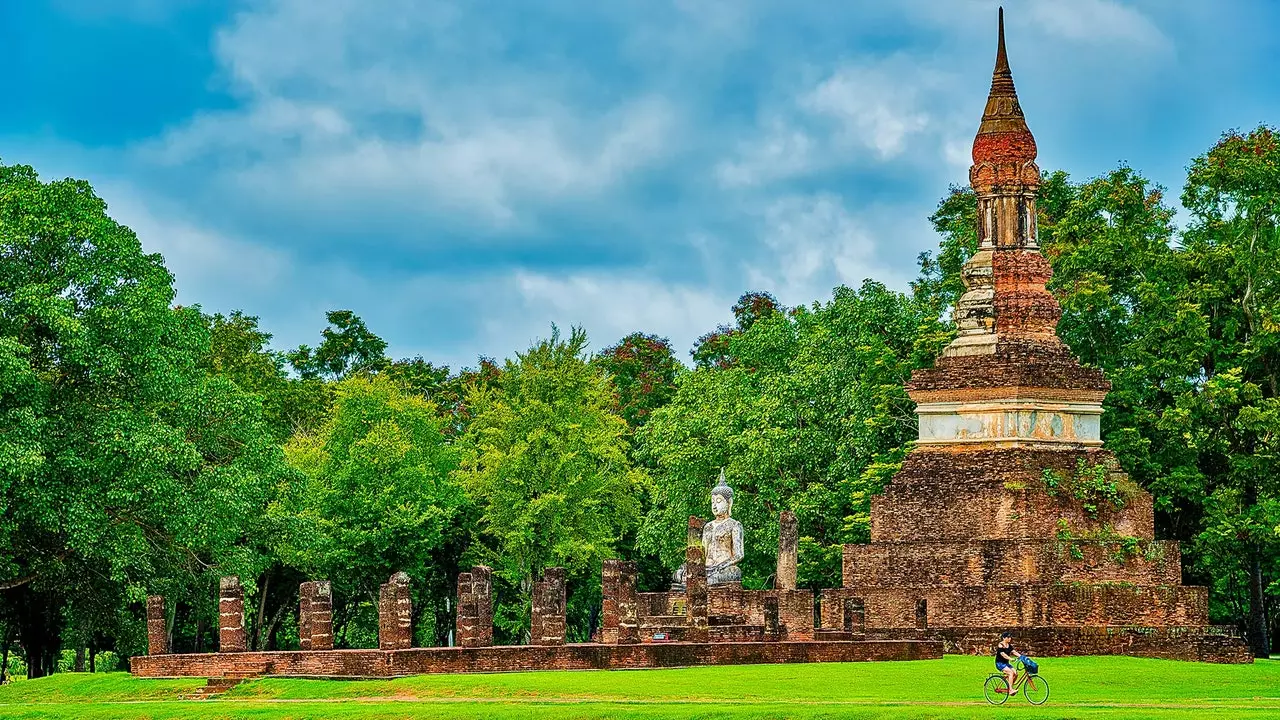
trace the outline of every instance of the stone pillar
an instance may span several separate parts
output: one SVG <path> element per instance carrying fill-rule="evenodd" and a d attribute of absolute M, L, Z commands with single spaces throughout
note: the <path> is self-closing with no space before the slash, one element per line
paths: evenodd
<path fill-rule="evenodd" d="M 865 632 L 865 601 L 861 598 L 848 598 L 844 601 L 843 612 L 843 628 L 846 632 L 850 632 L 856 634 L 861 634 Z"/>
<path fill-rule="evenodd" d="M 605 560 L 602 569 L 602 593 L 603 597 L 602 610 L 601 642 L 607 644 L 633 644 L 639 642 L 638 599 L 636 592 L 637 567 L 635 561 Z"/>
<path fill-rule="evenodd" d="M 312 638 L 311 603 L 315 582 L 302 582 L 299 587 L 299 600 L 298 633 L 300 650 L 307 651 L 312 649 Z"/>
<path fill-rule="evenodd" d="M 221 577 L 219 584 L 219 652 L 243 652 L 247 649 L 244 622 L 244 607 L 243 590 L 239 578 L 235 576 Z"/>
<path fill-rule="evenodd" d="M 327 581 L 310 581 L 301 584 L 299 590 L 299 637 L 301 650 L 329 650 L 333 649 L 332 624 L 332 605 L 331 584 Z"/>
<path fill-rule="evenodd" d="M 795 590 L 797 586 L 798 538 L 798 526 L 797 519 L 794 513 L 790 511 L 783 511 L 780 515 L 780 530 L 775 582 L 775 588 L 779 590 Z"/>
<path fill-rule="evenodd" d="M 165 612 L 165 601 L 163 596 L 155 595 L 148 596 L 146 606 L 148 649 L 148 655 L 163 655 L 169 653 L 167 623 Z"/>
<path fill-rule="evenodd" d="M 765 596 L 764 603 L 764 612 L 765 640 L 772 641 L 780 639 L 782 631 L 780 616 L 779 598 L 775 595 Z"/>
<path fill-rule="evenodd" d="M 566 581 L 566 572 L 564 568 L 552 567 L 545 570 L 541 579 L 535 581 L 532 594 L 531 645 L 565 645 Z"/>
<path fill-rule="evenodd" d="M 476 566 L 469 572 L 460 574 L 458 580 L 458 596 L 456 618 L 457 644 L 462 647 L 482 647 L 491 646 L 493 641 L 492 590 L 491 568 L 484 566 Z"/>
<path fill-rule="evenodd" d="M 379 649 L 384 650 L 396 650 L 407 649 L 412 646 L 412 612 L 408 575 L 402 572 L 397 572 L 391 576 L 389 582 L 380 586 L 379 605 Z"/>
<path fill-rule="evenodd" d="M 709 642 L 708 617 L 708 597 L 704 547 L 701 543 L 701 535 L 704 521 L 696 517 L 690 517 L 688 527 L 688 543 L 686 551 L 685 591 L 686 597 L 686 631 L 683 639 L 688 642 Z"/>

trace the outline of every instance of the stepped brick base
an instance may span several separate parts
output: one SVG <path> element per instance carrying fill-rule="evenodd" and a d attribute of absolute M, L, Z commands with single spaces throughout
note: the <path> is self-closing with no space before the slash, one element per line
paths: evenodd
<path fill-rule="evenodd" d="M 156 678 L 187 677 L 224 677 L 250 660 L 263 669 L 262 675 L 304 677 L 383 678 L 435 673 L 464 673 L 551 670 L 630 669 L 718 665 L 917 660 L 942 658 L 942 641 L 911 639 L 855 642 L 681 643 L 621 645 L 571 644 L 556 646 L 508 646 L 465 648 L 421 648 L 395 651 L 369 650 L 305 651 L 187 654 L 134 657 L 130 664 L 134 676 Z"/>
<path fill-rule="evenodd" d="M 1248 664 L 1254 661 L 1253 655 L 1234 628 L 1216 626 L 1172 627 L 1082 627 L 1049 626 L 1013 629 L 1016 649 L 1032 657 L 1048 657 L 1118 655 L 1187 661 L 1235 664 Z M 929 639 L 943 642 L 946 653 L 989 656 L 1001 633 L 1009 628 L 930 628 L 926 630 L 897 629 L 868 631 L 865 637 L 880 639 Z"/>

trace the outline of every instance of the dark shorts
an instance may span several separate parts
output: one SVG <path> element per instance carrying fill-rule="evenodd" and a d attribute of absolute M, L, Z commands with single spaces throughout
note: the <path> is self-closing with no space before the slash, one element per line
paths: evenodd
<path fill-rule="evenodd" d="M 996 669 L 1002 672 L 1008 669 L 1011 669 L 1011 665 L 1005 662 L 1001 661 L 996 661 Z"/>

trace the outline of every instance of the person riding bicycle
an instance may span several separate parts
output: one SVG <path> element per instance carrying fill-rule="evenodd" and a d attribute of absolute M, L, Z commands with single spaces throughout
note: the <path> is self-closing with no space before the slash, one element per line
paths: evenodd
<path fill-rule="evenodd" d="M 1012 634 L 1008 632 L 1003 632 L 999 642 L 995 647 L 995 663 L 997 670 L 1003 673 L 1008 684 L 1008 689 L 1004 692 L 1011 692 L 1017 675 L 1012 663 L 1020 656 L 1012 644 Z"/>

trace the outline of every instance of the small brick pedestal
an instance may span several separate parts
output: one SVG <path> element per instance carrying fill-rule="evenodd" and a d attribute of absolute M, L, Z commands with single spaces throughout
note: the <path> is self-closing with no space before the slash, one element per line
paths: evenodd
<path fill-rule="evenodd" d="M 602 570 L 602 611 L 601 642 L 608 644 L 633 644 L 639 642 L 638 603 L 636 589 L 637 566 L 634 561 L 604 560 Z"/>
<path fill-rule="evenodd" d="M 456 644 L 461 647 L 487 647 L 493 645 L 492 590 L 492 569 L 486 566 L 476 566 L 469 572 L 459 574 L 458 582 L 458 602 L 456 616 Z"/>
<path fill-rule="evenodd" d="M 332 603 L 331 586 L 328 581 L 309 581 L 301 584 L 299 590 L 299 638 L 301 650 L 328 650 L 333 648 L 332 627 Z"/>
<path fill-rule="evenodd" d="M 237 576 L 225 576 L 219 580 L 219 653 L 243 652 L 247 649 L 244 625 L 244 608 L 243 589 Z"/>
<path fill-rule="evenodd" d="M 408 575 L 402 572 L 397 572 L 391 576 L 390 581 L 380 587 L 379 606 L 379 648 L 383 650 L 398 650 L 407 649 L 412 646 L 412 612 Z"/>
<path fill-rule="evenodd" d="M 168 654 L 169 650 L 168 643 L 167 622 L 165 614 L 165 600 L 163 596 L 154 595 L 148 597 L 146 605 L 148 648 L 148 655 L 159 655 Z"/>
<path fill-rule="evenodd" d="M 565 568 L 553 567 L 545 570 L 541 579 L 535 581 L 532 594 L 531 635 L 530 644 L 542 646 L 565 645 L 566 579 Z"/>
<path fill-rule="evenodd" d="M 798 523 L 795 514 L 790 511 L 783 511 L 780 515 L 780 524 L 779 547 L 776 569 L 775 588 L 779 590 L 795 590 L 797 586 L 798 540 Z"/>
<path fill-rule="evenodd" d="M 696 517 L 690 517 L 688 524 L 688 542 L 686 552 L 685 580 L 686 586 L 686 631 L 683 639 L 687 642 L 704 643 L 709 641 L 708 606 L 708 596 L 704 548 L 701 544 L 701 537 L 704 521 Z"/>

